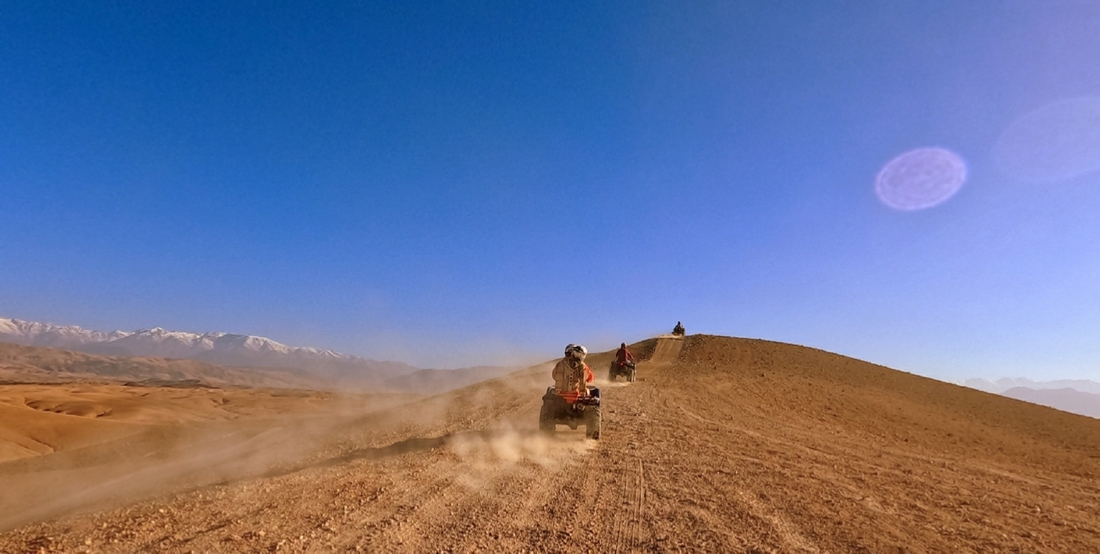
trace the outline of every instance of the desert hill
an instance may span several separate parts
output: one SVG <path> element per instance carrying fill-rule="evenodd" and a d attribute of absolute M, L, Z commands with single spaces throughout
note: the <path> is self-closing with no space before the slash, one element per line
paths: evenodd
<path fill-rule="evenodd" d="M 638 383 L 603 383 L 604 431 L 600 442 L 561 427 L 553 437 L 537 432 L 538 399 L 550 380 L 548 364 L 427 398 L 315 396 L 263 399 L 264 391 L 236 390 L 225 406 L 239 405 L 233 418 L 220 413 L 215 401 L 190 409 L 201 415 L 166 423 L 151 416 L 140 434 L 102 434 L 75 447 L 0 463 L 0 551 L 393 551 L 670 551 L 742 552 L 967 551 L 1087 552 L 1100 551 L 1100 421 L 924 378 L 818 350 L 767 341 L 696 335 L 684 339 L 656 338 L 632 345 L 640 359 Z M 228 391 L 155 389 L 161 397 L 131 404 L 125 417 L 135 419 L 168 399 L 186 404 Z M 0 427 L 32 411 L 55 422 L 109 423 L 116 412 L 95 417 L 44 411 L 12 401 Z M 89 391 L 44 390 L 15 392 L 9 384 L 7 396 L 59 402 Z M 589 364 L 603 377 L 611 354 L 589 355 Z M 119 391 L 96 389 L 104 406 Z"/>

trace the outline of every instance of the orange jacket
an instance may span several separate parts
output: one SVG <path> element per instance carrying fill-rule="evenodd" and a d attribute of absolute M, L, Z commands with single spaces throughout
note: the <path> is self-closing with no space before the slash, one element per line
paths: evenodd
<path fill-rule="evenodd" d="M 558 393 L 563 396 L 570 396 L 574 397 L 587 395 L 586 383 L 592 383 L 596 377 L 588 365 L 583 362 L 577 362 L 578 366 L 568 358 L 563 358 L 553 368 L 552 375 Z"/>

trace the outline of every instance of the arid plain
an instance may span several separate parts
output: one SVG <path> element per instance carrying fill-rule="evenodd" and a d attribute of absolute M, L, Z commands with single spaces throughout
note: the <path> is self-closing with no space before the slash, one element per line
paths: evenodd
<path fill-rule="evenodd" d="M 15 352 L 0 361 L 0 503 L 0 552 L 216 552 L 444 551 L 957 552 L 1100 552 L 1100 421 L 916 376 L 810 348 L 757 340 L 695 335 L 684 339 L 656 338 L 632 345 L 641 361 L 637 383 L 603 383 L 604 429 L 599 442 L 563 427 L 552 437 L 536 431 L 540 396 L 550 381 L 548 364 L 437 395 L 320 392 L 270 386 L 262 380 L 230 385 L 201 381 L 207 366 L 130 384 L 84 376 L 48 379 L 52 372 L 25 356 L 64 356 L 43 348 Z M 610 353 L 587 358 L 597 375 L 604 378 Z"/>

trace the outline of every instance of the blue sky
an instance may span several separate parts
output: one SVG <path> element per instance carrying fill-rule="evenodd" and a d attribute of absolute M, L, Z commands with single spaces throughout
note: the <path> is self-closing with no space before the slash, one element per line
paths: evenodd
<path fill-rule="evenodd" d="M 150 328 L 259 334 L 284 342 L 438 367 L 551 358 L 569 341 L 601 349 L 669 330 L 678 319 L 694 332 L 763 338 L 809 345 L 941 379 L 1011 376 L 1100 379 L 1100 171 L 1043 181 L 1016 176 L 994 155 L 998 142 L 1026 115 L 1063 100 L 1100 97 L 1100 5 L 1090 2 L 630 2 L 579 3 L 246 3 L 4 2 L 0 16 L 0 315 L 104 330 Z M 874 196 L 875 177 L 887 161 L 925 146 L 945 148 L 965 160 L 968 178 L 958 193 L 934 207 L 913 211 L 893 210 Z M 1100 144 L 1074 144 L 1086 161 L 1100 158 Z"/>

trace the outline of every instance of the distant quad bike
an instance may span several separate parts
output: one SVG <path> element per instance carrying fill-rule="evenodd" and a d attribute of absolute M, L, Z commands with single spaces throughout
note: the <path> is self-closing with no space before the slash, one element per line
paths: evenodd
<path fill-rule="evenodd" d="M 542 398 L 543 402 L 539 418 L 539 429 L 546 433 L 555 433 L 557 425 L 567 425 L 574 431 L 581 425 L 585 425 L 586 437 L 590 439 L 599 439 L 601 431 L 601 404 L 600 389 L 593 387 L 588 387 L 589 396 L 576 396 L 559 394 L 555 387 L 550 386 Z"/>
<path fill-rule="evenodd" d="M 632 361 L 627 361 L 622 364 L 613 359 L 609 367 L 608 380 L 614 382 L 618 376 L 623 375 L 628 382 L 635 382 L 636 378 L 636 364 Z"/>

